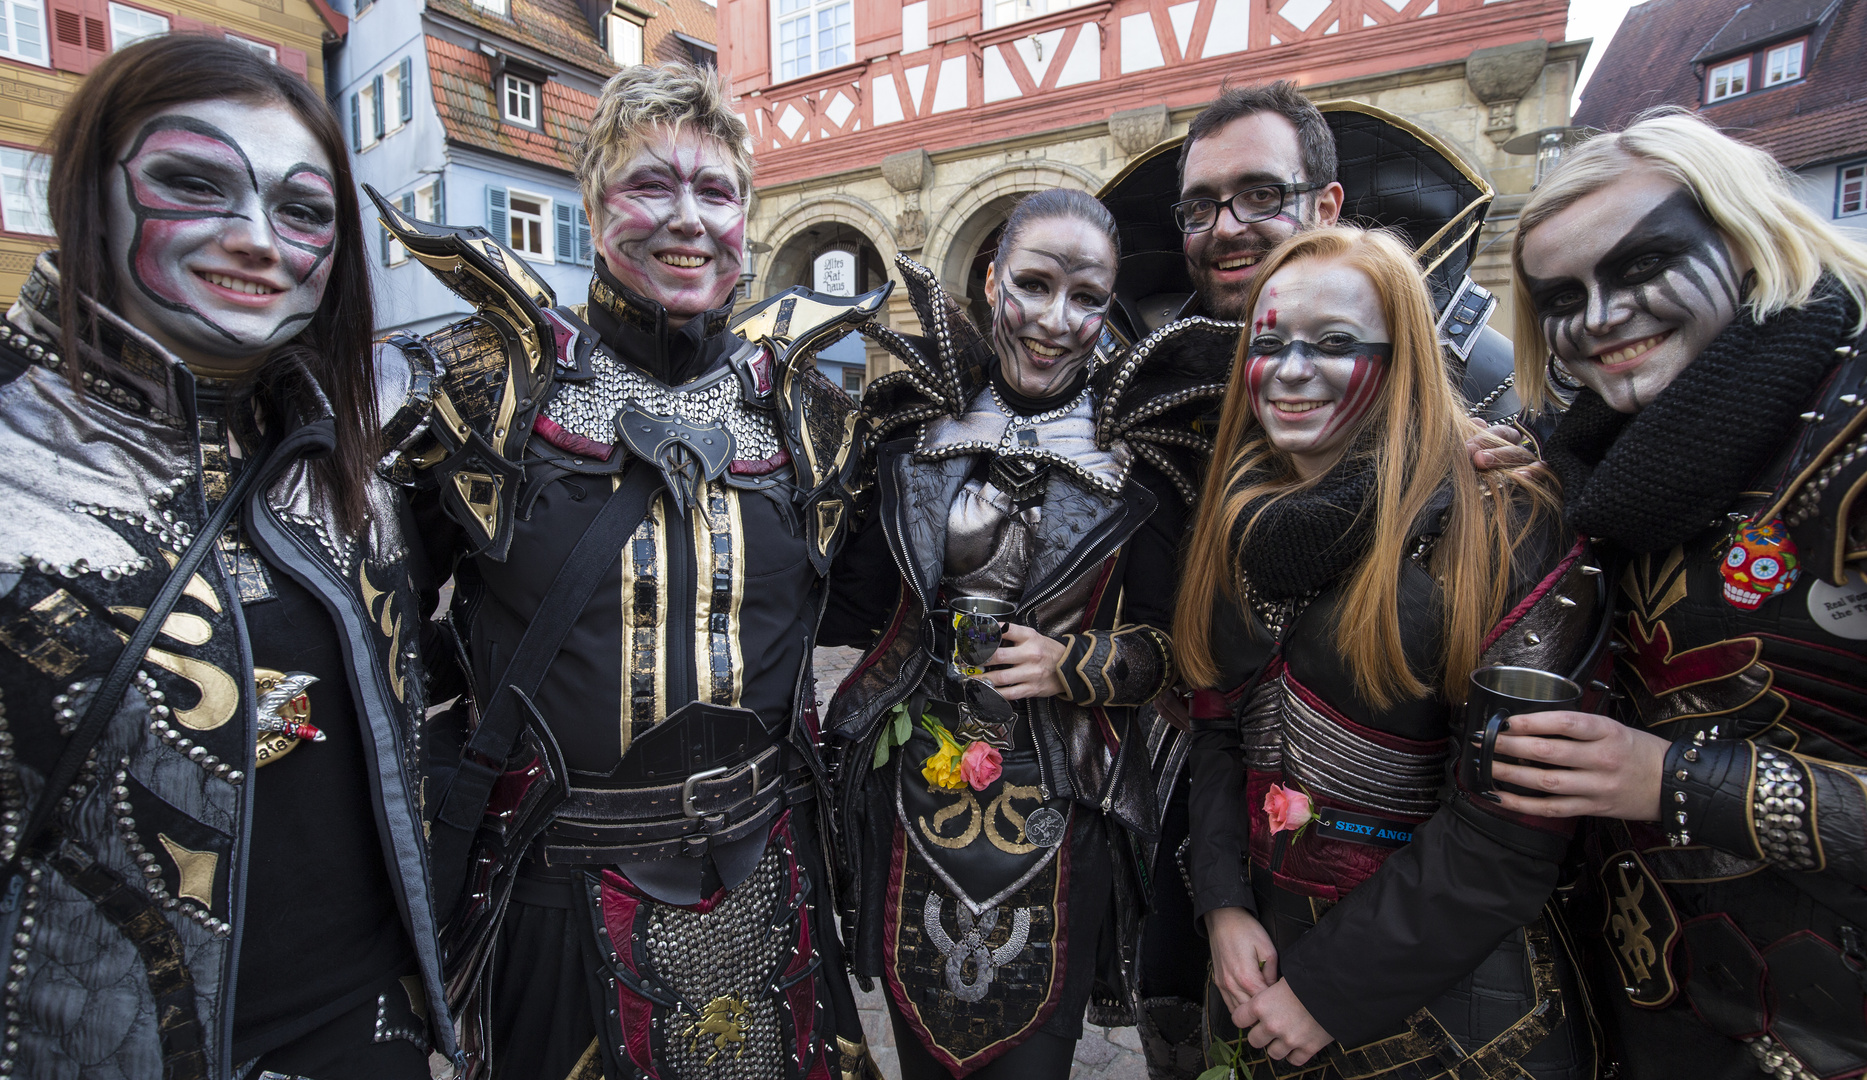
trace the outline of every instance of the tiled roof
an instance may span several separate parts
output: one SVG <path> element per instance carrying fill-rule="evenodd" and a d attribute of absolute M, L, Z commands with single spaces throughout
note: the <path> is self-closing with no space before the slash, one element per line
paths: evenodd
<path fill-rule="evenodd" d="M 1839 0 L 1840 10 L 1811 42 L 1816 51 L 1805 59 L 1805 78 L 1785 86 L 1758 90 L 1703 108 L 1704 116 L 1737 137 L 1765 148 L 1791 169 L 1867 152 L 1867 80 L 1861 77 L 1861 57 L 1867 54 L 1867 0 Z M 1700 108 L 1702 75 L 1693 70 L 1692 60 L 1712 37 L 1725 29 L 1743 0 L 1651 0 L 1630 10 L 1592 77 L 1572 122 L 1577 125 L 1612 130 L 1623 128 L 1645 109 L 1666 104 Z M 1752 35 L 1748 39 L 1760 44 L 1774 39 Z M 1797 11 L 1806 0 L 1790 0 Z"/>
<path fill-rule="evenodd" d="M 703 0 L 648 0 L 637 5 L 644 10 L 653 10 L 658 17 L 650 21 L 646 30 L 645 61 L 651 63 L 673 60 L 687 62 L 691 60 L 688 50 L 673 34 L 677 31 L 691 37 L 718 46 L 717 9 Z"/>
<path fill-rule="evenodd" d="M 614 74 L 618 68 L 598 44 L 590 24 L 575 0 L 507 0 L 510 18 L 480 8 L 470 0 L 426 0 L 428 9 L 483 28 L 494 34 L 527 44 L 554 58 L 570 63 L 604 78 Z"/>
<path fill-rule="evenodd" d="M 435 104 L 449 140 L 573 174 L 575 150 L 588 131 L 589 120 L 596 108 L 596 98 L 553 79 L 542 86 L 542 131 L 503 121 L 491 85 L 490 57 L 429 35 L 426 41 Z"/>
<path fill-rule="evenodd" d="M 1715 32 L 1694 58 L 1707 61 L 1742 51 L 1759 43 L 1812 29 L 1839 0 L 1752 0 L 1737 9 L 1727 22 Z"/>

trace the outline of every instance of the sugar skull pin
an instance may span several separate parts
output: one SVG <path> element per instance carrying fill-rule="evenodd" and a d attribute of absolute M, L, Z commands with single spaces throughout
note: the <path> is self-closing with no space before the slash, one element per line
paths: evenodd
<path fill-rule="evenodd" d="M 1791 588 L 1800 574 L 1796 545 L 1779 518 L 1760 524 L 1745 522 L 1738 526 L 1721 568 L 1724 581 L 1723 596 L 1733 606 L 1746 611 L 1755 611 L 1767 599 Z"/>

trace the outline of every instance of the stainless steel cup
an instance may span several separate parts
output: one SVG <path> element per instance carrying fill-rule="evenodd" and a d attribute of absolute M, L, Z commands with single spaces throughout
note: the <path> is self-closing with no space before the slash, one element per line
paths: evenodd
<path fill-rule="evenodd" d="M 1582 687 L 1565 677 L 1537 669 L 1501 665 L 1478 669 L 1470 675 L 1471 691 L 1466 710 L 1466 732 L 1459 763 L 1461 785 L 1474 794 L 1494 799 L 1497 789 L 1534 797 L 1541 793 L 1495 782 L 1491 771 L 1494 761 L 1525 764 L 1495 752 L 1497 737 L 1508 730 L 1506 722 L 1509 715 L 1574 709 L 1581 703 Z"/>
<path fill-rule="evenodd" d="M 1006 601 L 983 597 L 964 596 L 953 599 L 948 606 L 952 613 L 954 642 L 953 661 L 955 668 L 965 677 L 978 678 L 984 674 L 984 665 L 998 649 L 1002 641 L 1006 618 L 1015 611 L 1015 605 Z"/>

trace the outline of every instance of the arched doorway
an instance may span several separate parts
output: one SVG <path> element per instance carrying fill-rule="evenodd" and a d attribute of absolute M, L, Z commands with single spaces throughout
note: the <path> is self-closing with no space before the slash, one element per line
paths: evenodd
<path fill-rule="evenodd" d="M 994 198 L 978 208 L 956 231 L 944 261 L 943 278 L 949 288 L 963 291 L 963 301 L 968 313 L 981 328 L 988 326 L 990 314 L 989 300 L 985 291 L 985 276 L 994 256 L 1005 223 L 1016 204 L 1028 192 L 1013 192 Z"/>
<path fill-rule="evenodd" d="M 887 264 L 876 246 L 861 230 L 840 222 L 828 221 L 809 225 L 779 246 L 772 254 L 763 294 L 770 295 L 797 285 L 834 295 L 856 296 L 879 287 L 888 280 Z M 853 333 L 827 347 L 816 357 L 819 370 L 851 395 L 859 395 L 868 382 L 868 352 L 863 339 Z"/>

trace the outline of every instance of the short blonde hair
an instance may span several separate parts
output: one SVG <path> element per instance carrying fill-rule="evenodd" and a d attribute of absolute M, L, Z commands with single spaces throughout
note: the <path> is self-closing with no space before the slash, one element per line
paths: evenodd
<path fill-rule="evenodd" d="M 691 127 L 719 142 L 732 163 L 743 196 L 749 196 L 753 171 L 747 126 L 731 109 L 717 72 L 685 63 L 670 62 L 654 66 L 640 65 L 625 67 L 603 87 L 587 133 L 577 152 L 576 163 L 581 193 L 593 214 L 601 210 L 603 190 L 613 173 L 637 151 L 642 132 L 657 125 L 677 131 Z"/>
<path fill-rule="evenodd" d="M 1651 167 L 1691 191 L 1704 212 L 1754 270 L 1755 280 L 1744 306 L 1757 324 L 1783 310 L 1806 306 L 1823 274 L 1833 274 L 1863 312 L 1863 329 L 1867 329 L 1867 247 L 1850 239 L 1795 198 L 1792 174 L 1765 151 L 1730 137 L 1696 114 L 1673 106 L 1646 112 L 1622 132 L 1597 135 L 1568 154 L 1555 172 L 1538 187 L 1521 214 L 1512 247 L 1516 389 L 1527 408 L 1543 409 L 1555 401 L 1547 375 L 1548 345 L 1526 284 L 1522 256 L 1525 238 L 1540 224 L 1637 167 Z"/>

